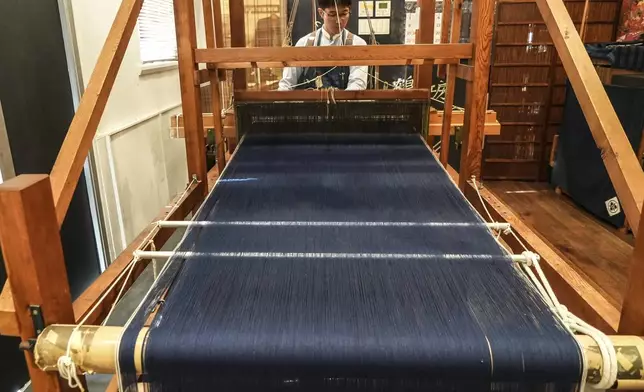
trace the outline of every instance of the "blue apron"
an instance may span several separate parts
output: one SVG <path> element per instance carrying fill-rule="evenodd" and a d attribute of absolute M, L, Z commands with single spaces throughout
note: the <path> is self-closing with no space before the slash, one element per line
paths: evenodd
<path fill-rule="evenodd" d="M 321 75 L 322 88 L 329 88 L 331 87 L 344 90 L 348 87 L 349 76 L 350 72 L 350 67 L 346 66 L 340 67 L 322 67 L 304 68 L 298 80 L 296 89 L 317 89 L 316 82 L 316 78 Z M 314 46 L 319 46 L 322 38 L 322 29 L 318 33 Z M 343 30 L 342 35 L 343 35 L 342 40 L 344 43 L 346 39 L 346 30 Z M 310 83 L 305 83 L 308 79 Z"/>

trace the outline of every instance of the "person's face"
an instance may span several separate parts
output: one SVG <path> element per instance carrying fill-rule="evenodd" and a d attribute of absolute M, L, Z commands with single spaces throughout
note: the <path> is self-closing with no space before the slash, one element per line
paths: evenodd
<path fill-rule="evenodd" d="M 336 11 L 336 7 L 329 7 L 325 9 L 318 8 L 318 12 L 320 16 L 324 22 L 324 26 L 328 33 L 333 34 L 338 34 L 340 31 L 340 29 L 345 29 L 348 23 L 351 11 L 350 6 L 341 6 L 339 5 Z"/>

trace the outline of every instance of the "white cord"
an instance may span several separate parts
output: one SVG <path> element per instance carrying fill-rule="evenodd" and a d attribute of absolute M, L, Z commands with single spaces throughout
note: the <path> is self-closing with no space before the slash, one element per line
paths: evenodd
<path fill-rule="evenodd" d="M 598 383 L 590 385 L 592 389 L 603 390 L 611 388 L 617 380 L 618 367 L 616 351 L 613 344 L 606 334 L 593 327 L 572 313 L 563 305 L 559 302 L 540 265 L 540 257 L 528 249 L 512 229 L 506 229 L 503 234 L 511 234 L 524 249 L 523 255 L 528 259 L 529 263 L 522 263 L 521 267 L 549 307 L 560 319 L 566 328 L 572 333 L 580 333 L 588 336 L 596 342 L 602 358 L 601 377 Z M 494 222 L 491 215 L 484 202 L 477 183 L 475 177 L 472 177 L 472 182 L 483 207 L 491 221 Z M 583 365 L 583 372 L 579 391 L 583 391 L 586 385 L 588 366 L 584 358 Z M 580 349 L 583 358 L 584 353 Z M 532 270 L 536 271 L 536 275 Z"/>
<path fill-rule="evenodd" d="M 73 389 L 74 388 L 79 388 L 83 392 L 85 391 L 83 385 L 78 376 L 76 366 L 71 357 L 67 355 L 59 357 L 57 361 L 57 365 L 60 376 L 64 379 L 68 381 L 68 386 Z"/>

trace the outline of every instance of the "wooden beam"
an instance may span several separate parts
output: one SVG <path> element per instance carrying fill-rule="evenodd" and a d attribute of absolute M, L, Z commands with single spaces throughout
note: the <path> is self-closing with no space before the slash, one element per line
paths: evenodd
<path fill-rule="evenodd" d="M 450 117 L 450 122 L 446 123 L 447 115 L 445 111 L 437 111 L 435 112 L 430 112 L 429 133 L 430 136 L 442 136 L 445 129 L 445 124 L 448 124 L 448 130 L 452 136 L 454 133 L 454 127 L 463 127 L 465 114 L 463 111 L 453 111 Z M 484 133 L 487 136 L 497 136 L 501 134 L 501 125 L 498 121 L 496 112 L 490 110 L 486 112 L 485 118 Z"/>
<path fill-rule="evenodd" d="M 221 62 L 214 64 L 208 63 L 209 68 L 216 68 L 220 70 L 233 69 L 246 69 L 279 68 L 287 66 L 350 66 L 355 65 L 356 60 L 336 61 L 314 60 L 316 61 L 303 61 L 295 63 L 277 62 L 260 62 L 258 63 L 246 61 L 232 62 Z M 375 59 L 362 61 L 360 65 L 378 66 L 399 65 L 421 65 L 426 63 L 424 59 L 402 60 L 384 60 L 373 58 Z M 435 65 L 446 64 L 457 64 L 459 59 L 437 59 L 432 61 Z"/>
<path fill-rule="evenodd" d="M 470 40 L 474 43 L 474 49 L 472 62 L 473 70 L 472 81 L 466 84 L 465 124 L 460 166 L 460 186 L 462 190 L 472 175 L 480 179 L 482 160 L 482 155 L 484 138 L 485 116 L 487 105 L 488 87 L 490 71 L 490 64 L 493 20 L 494 10 L 494 0 L 481 0 L 473 2 L 471 36 Z"/>
<path fill-rule="evenodd" d="M 200 204 L 201 191 L 197 188 L 205 185 L 199 184 L 194 184 L 186 190 L 185 196 L 181 199 L 182 194 L 177 196 L 171 201 L 170 206 L 164 208 L 157 216 L 108 267 L 73 303 L 73 307 L 76 320 L 80 320 L 86 317 L 99 300 L 105 295 L 105 300 L 96 310 L 89 315 L 86 324 L 90 325 L 99 324 L 105 319 L 119 291 L 125 283 L 125 291 L 129 288 L 144 269 L 149 260 L 139 260 L 140 266 L 134 270 L 128 281 L 124 283 L 126 276 L 126 269 L 133 259 L 133 252 L 142 247 L 146 249 L 150 246 L 142 243 L 147 240 L 154 243 L 156 249 L 160 249 L 168 240 L 175 230 L 167 228 L 159 229 L 154 222 L 164 219 L 176 221 L 182 220 L 192 212 L 196 211 Z M 177 208 L 172 211 L 174 204 Z"/>
<path fill-rule="evenodd" d="M 418 3 L 420 7 L 419 28 L 418 40 L 417 44 L 433 44 L 434 40 L 435 10 L 435 0 L 419 0 Z M 417 78 L 414 82 L 415 88 L 431 88 L 432 85 L 434 62 L 429 62 L 418 67 Z"/>
<path fill-rule="evenodd" d="M 220 173 L 224 170 L 226 163 L 224 140 L 224 128 L 221 115 L 212 116 L 215 139 L 217 166 Z M 209 70 L 210 77 L 211 93 L 212 111 L 217 114 L 222 113 L 220 86 L 217 70 Z"/>
<path fill-rule="evenodd" d="M 174 0 L 174 11 L 177 39 L 179 74 L 181 89 L 182 112 L 184 117 L 186 132 L 186 146 L 188 173 L 189 177 L 196 176 L 199 181 L 206 182 L 207 178 L 207 172 L 205 146 L 205 140 L 203 132 L 201 101 L 201 91 L 196 76 L 198 72 L 198 68 L 194 58 L 194 51 L 197 47 L 196 36 L 194 4 L 193 0 Z M 204 198 L 208 190 L 204 186 L 200 188 Z"/>
<path fill-rule="evenodd" d="M 628 286 L 624 296 L 624 300 L 621 312 L 620 322 L 618 332 L 620 334 L 636 334 L 644 335 L 644 235 L 639 235 L 636 239 L 632 260 Z M 640 219 L 640 233 L 644 233 L 644 219 Z"/>
<path fill-rule="evenodd" d="M 586 50 L 562 0 L 537 0 L 536 2 L 545 22 L 594 138 L 596 143 L 602 154 L 603 160 L 629 223 L 637 236 L 644 197 L 644 174 L 619 120 Z"/>
<path fill-rule="evenodd" d="M 514 232 L 523 244 L 541 257 L 541 265 L 560 302 L 576 315 L 597 328 L 608 334 L 615 334 L 619 321 L 619 311 L 598 291 L 591 285 L 564 259 L 544 240 L 522 221 L 513 211 L 486 188 L 482 188 L 480 192 L 484 203 L 495 221 L 503 223 L 510 223 Z M 489 219 L 472 184 L 468 182 L 465 188 L 465 196 L 479 212 L 484 219 Z M 518 254 L 524 251 L 523 246 L 512 236 L 503 236 L 504 240 L 511 248 L 513 252 Z"/>
<path fill-rule="evenodd" d="M 213 8 L 212 0 L 202 0 L 202 4 L 204 23 L 204 27 L 206 40 L 206 44 L 208 48 L 214 48 L 216 47 Z"/>
<path fill-rule="evenodd" d="M 473 81 L 473 67 L 469 65 L 463 64 L 458 64 L 456 68 L 456 77 L 463 80 L 468 81 Z"/>
<path fill-rule="evenodd" d="M 197 62 L 214 64 L 217 68 L 228 68 L 232 65 L 240 65 L 256 63 L 257 67 L 272 66 L 313 66 L 334 64 L 347 65 L 402 65 L 407 64 L 409 60 L 466 59 L 472 57 L 473 44 L 417 44 L 415 45 L 332 46 L 322 47 L 275 47 L 243 48 L 197 49 L 195 56 Z"/>
<path fill-rule="evenodd" d="M 458 69 L 460 65 L 451 65 L 447 66 L 446 90 L 444 110 L 444 116 L 441 129 L 441 142 L 440 161 L 443 166 L 447 166 L 449 158 L 450 142 L 452 128 L 452 119 L 453 105 L 456 83 L 456 78 L 458 75 Z M 451 33 L 449 37 L 451 43 L 457 43 L 460 39 L 460 31 L 462 11 L 462 0 L 454 0 L 454 4 L 451 22 Z M 443 6 L 450 3 L 450 0 L 443 0 Z M 444 29 L 445 34 L 448 29 Z M 448 24 L 444 22 L 446 26 Z"/>
<path fill-rule="evenodd" d="M 208 69 L 206 77 L 210 84 L 211 95 L 212 113 L 220 113 L 222 109 L 221 106 L 221 99 L 219 78 L 221 74 L 225 74 L 225 70 Z M 221 117 L 218 116 L 213 118 L 214 124 L 214 130 L 217 165 L 221 173 L 226 164 L 223 137 L 224 128 L 221 121 Z M 206 28 L 207 48 L 214 48 L 218 46 L 215 35 L 213 9 L 212 0 L 203 0 L 204 8 L 204 17 L 207 25 L 210 24 L 210 28 Z M 220 7 L 219 1 L 217 1 L 215 7 Z M 200 82 L 202 75 L 200 70 Z"/>
<path fill-rule="evenodd" d="M 210 83 L 209 69 L 199 69 L 196 74 L 195 78 L 199 86 L 200 85 Z"/>
<path fill-rule="evenodd" d="M 20 336 L 20 331 L 11 289 L 10 282 L 6 281 L 2 290 L 0 293 L 0 335 L 11 336 Z"/>
<path fill-rule="evenodd" d="M 97 61 L 90 79 L 68 131 L 51 172 L 51 179 L 57 218 L 60 226 L 63 222 L 85 162 L 91 148 L 92 142 L 105 109 L 108 99 L 142 6 L 143 0 L 123 0 L 117 13 Z"/>
<path fill-rule="evenodd" d="M 213 14 L 215 30 L 215 47 L 220 48 L 224 48 L 224 36 L 223 27 L 222 6 L 220 0 L 212 0 L 213 6 Z M 221 69 L 218 76 L 220 81 L 226 81 L 227 77 L 225 70 Z"/>
<path fill-rule="evenodd" d="M 234 98 L 235 102 L 256 102 L 267 101 L 271 102 L 278 101 L 315 101 L 326 102 L 327 98 L 326 94 L 322 91 L 306 90 L 295 90 L 291 91 L 234 91 Z M 403 89 L 399 90 L 370 90 L 348 91 L 342 90 L 336 91 L 334 96 L 336 101 L 349 100 L 424 100 L 429 101 L 430 96 L 428 89 Z"/>
<path fill-rule="evenodd" d="M 444 0 L 443 3 L 442 17 L 441 34 L 441 43 L 445 43 L 452 42 L 450 38 L 450 24 L 447 23 L 448 20 L 452 20 L 452 0 Z"/>
<path fill-rule="evenodd" d="M 32 317 L 35 310 L 42 316 L 44 325 L 75 323 L 68 280 L 50 179 L 47 175 L 20 175 L 0 185 L 0 242 L 19 326 L 19 335 L 23 342 L 35 339 L 40 331 L 36 330 Z M 57 373 L 47 373 L 40 370 L 35 364 L 32 350 L 24 351 L 33 391 L 58 391 L 67 390 L 66 383 L 60 380 Z M 29 307 L 38 306 L 36 310 Z"/>
<path fill-rule="evenodd" d="M 229 1 L 230 28 L 231 34 L 231 46 L 234 48 L 246 48 L 245 21 L 244 1 Z M 246 72 L 244 69 L 236 69 L 233 73 L 233 85 L 235 90 L 245 90 L 247 87 Z"/>

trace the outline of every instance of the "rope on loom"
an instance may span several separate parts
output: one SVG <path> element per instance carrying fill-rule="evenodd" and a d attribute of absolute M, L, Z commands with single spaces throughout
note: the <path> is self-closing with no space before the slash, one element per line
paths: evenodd
<path fill-rule="evenodd" d="M 71 356 L 71 348 L 72 338 L 79 328 L 85 324 L 89 318 L 105 300 L 122 276 L 126 276 L 122 283 L 120 290 L 103 322 L 103 325 L 110 318 L 125 289 L 127 282 L 129 281 L 135 266 L 141 258 L 136 255 L 123 272 L 113 282 L 93 306 L 85 316 L 75 327 L 71 332 L 65 354 L 57 359 L 57 366 L 60 377 L 67 381 L 70 388 L 78 388 L 83 392 L 85 392 L 84 386 L 80 380 L 78 374 L 77 367 Z M 176 211 L 180 203 L 185 197 L 192 186 L 199 181 L 194 177 L 177 201 L 166 215 L 166 218 Z M 146 246 L 151 243 L 154 248 L 151 236 L 154 230 L 148 234 L 139 247 Z"/>
<path fill-rule="evenodd" d="M 540 265 L 540 257 L 528 249 L 512 229 L 508 228 L 503 233 L 512 235 L 524 249 L 523 255 L 529 262 L 520 263 L 521 268 L 527 275 L 551 310 L 556 314 L 571 333 L 580 333 L 588 336 L 596 342 L 602 357 L 601 377 L 598 383 L 590 385 L 594 389 L 603 390 L 611 388 L 617 380 L 618 368 L 617 356 L 614 346 L 606 334 L 593 327 L 572 313 L 563 305 L 559 302 Z M 475 177 L 473 175 L 472 182 L 483 207 L 491 222 L 495 222 L 485 204 Z M 585 387 L 588 369 L 586 361 L 584 360 L 581 384 L 579 390 L 583 391 Z M 535 275 L 531 268 L 537 271 Z M 584 353 L 580 350 L 583 358 Z"/>

